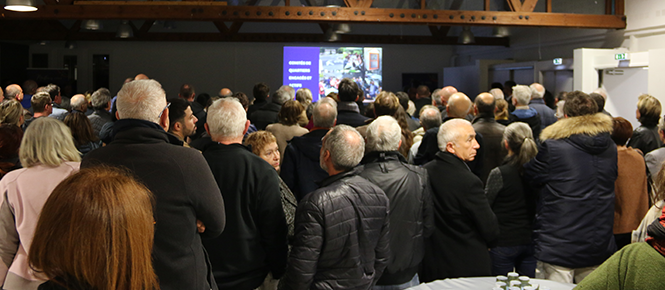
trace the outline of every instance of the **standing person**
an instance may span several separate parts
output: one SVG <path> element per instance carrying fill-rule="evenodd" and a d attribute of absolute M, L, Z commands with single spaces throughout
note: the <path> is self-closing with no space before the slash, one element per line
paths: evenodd
<path fill-rule="evenodd" d="M 203 155 L 225 200 L 227 217 L 227 228 L 218 238 L 203 241 L 211 261 L 214 277 L 220 289 L 254 289 L 262 285 L 268 289 L 274 289 L 276 282 L 283 274 L 286 266 L 287 252 L 287 227 L 280 195 L 279 177 L 275 169 L 268 163 L 242 145 L 243 137 L 249 126 L 245 110 L 236 98 L 224 98 L 216 101 L 209 107 L 206 129 L 213 141 L 203 148 Z"/>
<path fill-rule="evenodd" d="M 513 94 L 512 99 L 512 103 L 516 108 L 510 113 L 509 118 L 510 122 L 523 122 L 528 124 L 531 128 L 536 141 L 538 142 L 541 131 L 541 118 L 539 115 L 537 110 L 529 106 L 529 101 L 531 100 L 532 92 L 528 86 L 522 85 L 517 85 L 512 90 Z"/>
<path fill-rule="evenodd" d="M 251 106 L 248 107 L 247 114 L 247 119 L 251 119 L 252 114 L 262 107 L 268 103 L 270 95 L 270 88 L 267 83 L 262 82 L 254 85 L 253 89 L 253 93 L 254 101 Z M 255 120 L 251 120 L 253 124 Z"/>
<path fill-rule="evenodd" d="M 502 144 L 503 136 L 506 126 L 498 123 L 495 119 L 494 113 L 496 109 L 496 100 L 490 93 L 481 93 L 476 98 L 474 102 L 474 108 L 476 116 L 472 123 L 475 131 L 483 136 L 486 149 L 483 158 L 482 167 L 479 171 L 481 180 L 485 185 L 490 171 L 502 164 L 507 152 Z"/>
<path fill-rule="evenodd" d="M 514 269 L 521 275 L 535 277 L 536 262 L 532 239 L 536 192 L 523 182 L 523 165 L 537 155 L 537 147 L 530 128 L 526 123 L 516 122 L 507 126 L 503 134 L 502 144 L 508 153 L 504 163 L 490 172 L 485 189 L 488 200 L 499 222 L 500 236 L 496 247 L 490 249 L 490 255 L 492 262 L 492 275 L 506 275 Z"/>
<path fill-rule="evenodd" d="M 622 248 L 631 242 L 631 233 L 639 226 L 640 222 L 647 212 L 649 208 L 649 198 L 648 196 L 646 168 L 644 159 L 640 152 L 632 148 L 625 146 L 626 142 L 632 136 L 632 126 L 629 121 L 621 117 L 615 117 L 613 121 L 612 139 L 617 146 L 617 151 L 618 155 L 617 160 L 618 175 L 615 184 L 614 226 L 613 227 L 614 238 L 618 249 Z"/>
<path fill-rule="evenodd" d="M 0 190 L 3 200 L 0 207 L 0 228 L 2 229 L 0 237 L 0 256 L 4 263 L 0 264 L 0 283 L 3 289 L 36 289 L 44 281 L 42 276 L 35 275 L 28 263 L 29 253 L 35 232 L 35 228 L 42 208 L 56 186 L 64 179 L 78 170 L 80 163 L 80 156 L 74 145 L 70 131 L 63 123 L 51 118 L 41 118 L 33 122 L 26 132 L 20 146 L 19 155 L 22 164 L 25 168 L 12 171 L 5 175 L 0 182 Z"/>
<path fill-rule="evenodd" d="M 275 93 L 270 102 L 257 110 L 250 116 L 251 123 L 255 125 L 258 130 L 265 130 L 268 125 L 275 123 L 279 121 L 278 115 L 283 104 L 288 101 L 292 99 L 292 97 L 288 91 L 280 88 Z"/>
<path fill-rule="evenodd" d="M 652 96 L 647 94 L 644 94 L 639 96 L 637 105 L 636 116 L 640 123 L 639 127 L 635 129 L 631 138 L 627 145 L 629 147 L 641 150 L 643 154 L 647 154 L 663 145 L 663 144 L 659 136 L 657 125 L 659 121 L 662 108 L 659 100 Z"/>
<path fill-rule="evenodd" d="M 31 268 L 44 274 L 49 280 L 40 286 L 40 290 L 90 289 L 101 290 L 128 289 L 160 289 L 151 261 L 151 254 L 155 224 L 153 217 L 154 200 L 150 190 L 121 170 L 103 167 L 99 168 L 84 169 L 66 179 L 55 188 L 45 204 L 36 226 L 34 238 L 29 253 Z"/>
<path fill-rule="evenodd" d="M 339 99 L 337 107 L 338 114 L 337 117 L 337 124 L 342 124 L 357 127 L 365 125 L 365 121 L 369 119 L 369 118 L 362 115 L 359 107 L 356 102 L 363 93 L 358 87 L 358 85 L 352 80 L 348 78 L 344 78 L 339 84 L 338 89 L 338 97 Z"/>
<path fill-rule="evenodd" d="M 424 255 L 424 239 L 431 235 L 433 225 L 432 220 L 431 191 L 428 181 L 427 172 L 423 168 L 407 164 L 405 159 L 398 151 L 401 141 L 401 128 L 396 120 L 389 116 L 380 116 L 369 125 L 366 132 L 366 153 L 361 162 L 363 168 L 360 175 L 379 187 L 385 192 L 390 202 L 390 210 L 389 217 L 391 229 L 389 236 L 390 240 L 391 256 L 386 269 L 374 288 L 375 290 L 388 289 L 405 289 L 420 284 L 417 272 Z"/>
<path fill-rule="evenodd" d="M 281 107 L 278 114 L 278 123 L 268 125 L 265 130 L 272 133 L 276 138 L 279 150 L 280 158 L 280 165 L 288 142 L 290 141 L 295 137 L 299 137 L 309 132 L 308 130 L 300 126 L 298 123 L 299 118 L 304 111 L 304 107 L 299 102 L 292 100 L 288 100 Z"/>
<path fill-rule="evenodd" d="M 425 254 L 420 273 L 421 281 L 428 282 L 440 279 L 462 277 L 491 276 L 491 261 L 487 249 L 494 245 L 499 236 L 499 227 L 496 216 L 491 209 L 484 192 L 482 182 L 464 163 L 476 159 L 476 150 L 480 147 L 475 138 L 476 134 L 470 122 L 460 118 L 455 118 L 443 123 L 437 133 L 439 151 L 433 160 L 425 165 L 432 189 L 435 228 L 431 237 L 425 241 Z"/>
<path fill-rule="evenodd" d="M 198 120 L 193 111 L 191 102 L 181 98 L 174 98 L 169 100 L 169 127 L 168 132 L 176 137 L 183 142 L 183 146 L 190 147 L 188 142 L 190 137 L 196 133 Z"/>
<path fill-rule="evenodd" d="M 541 131 L 548 126 L 552 124 L 557 121 L 556 112 L 548 106 L 547 106 L 545 102 L 544 97 L 546 93 L 544 86 L 538 83 L 534 83 L 529 86 L 531 90 L 531 101 L 529 102 L 529 106 L 537 111 L 541 121 Z"/>
<path fill-rule="evenodd" d="M 167 106 L 165 92 L 156 80 L 136 80 L 125 84 L 119 92 L 116 103 L 119 120 L 113 124 L 114 137 L 111 143 L 90 153 L 83 158 L 82 169 L 102 164 L 117 167 L 125 167 L 149 188 L 156 197 L 153 258 L 153 265 L 162 290 L 202 290 L 217 289 L 201 239 L 217 237 L 223 231 L 225 224 L 225 211 L 224 202 L 215 180 L 202 155 L 197 151 L 172 144 L 173 140 L 167 132 L 169 111 Z M 196 225 L 200 221 L 205 227 L 205 231 L 200 234 Z"/>
<path fill-rule="evenodd" d="M 578 283 L 613 253 L 616 249 L 613 233 L 614 205 L 615 196 L 614 191 L 617 174 L 617 149 L 610 136 L 613 126 L 611 117 L 597 112 L 597 104 L 587 94 L 578 91 L 569 93 L 564 108 L 565 118 L 546 128 L 541 136 L 542 142 L 536 158 L 525 165 L 525 180 L 540 191 L 537 207 L 534 242 L 538 273 L 536 277 L 567 283 Z"/>
<path fill-rule="evenodd" d="M 289 259 L 289 263 L 281 285 L 283 289 L 370 289 L 381 276 L 390 256 L 389 241 L 388 199 L 383 191 L 375 185 L 360 176 L 354 168 L 360 161 L 364 152 L 364 141 L 358 132 L 350 126 L 337 125 L 324 137 L 321 152 L 321 167 L 331 175 L 321 183 L 322 187 L 308 195 L 301 201 L 297 210 L 294 243 Z"/>

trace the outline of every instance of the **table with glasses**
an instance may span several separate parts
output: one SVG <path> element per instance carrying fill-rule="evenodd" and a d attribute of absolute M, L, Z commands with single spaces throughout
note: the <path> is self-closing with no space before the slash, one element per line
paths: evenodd
<path fill-rule="evenodd" d="M 494 286 L 496 281 L 496 277 L 476 277 L 472 278 L 460 278 L 440 280 L 408 288 L 410 290 L 446 290 L 450 289 L 463 290 L 491 290 Z M 546 287 L 552 290 L 572 290 L 576 285 L 574 284 L 564 283 L 540 279 L 532 279 L 529 280 L 533 284 L 538 284 L 541 288 Z"/>

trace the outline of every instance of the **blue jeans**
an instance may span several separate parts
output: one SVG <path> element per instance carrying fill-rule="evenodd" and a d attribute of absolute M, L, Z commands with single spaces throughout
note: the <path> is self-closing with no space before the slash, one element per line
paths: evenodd
<path fill-rule="evenodd" d="M 400 290 L 409 288 L 420 284 L 418 274 L 415 274 L 412 280 L 403 284 L 395 285 L 375 285 L 372 290 Z"/>
<path fill-rule="evenodd" d="M 535 271 L 537 262 L 534 256 L 534 248 L 533 244 L 491 248 L 489 253 L 492 263 L 492 276 L 503 275 L 508 275 L 506 274 L 514 270 L 521 275 L 528 276 L 535 279 Z"/>

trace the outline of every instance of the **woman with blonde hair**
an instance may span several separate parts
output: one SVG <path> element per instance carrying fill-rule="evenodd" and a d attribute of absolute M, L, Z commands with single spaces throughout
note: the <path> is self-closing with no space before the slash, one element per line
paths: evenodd
<path fill-rule="evenodd" d="M 646 154 L 663 145 L 659 136 L 657 125 L 659 121 L 662 108 L 659 100 L 652 96 L 647 94 L 642 94 L 638 98 L 636 117 L 642 125 L 635 129 L 631 138 L 626 146 L 641 150 L 642 154 Z"/>
<path fill-rule="evenodd" d="M 15 100 L 8 100 L 0 103 L 0 124 L 11 124 L 16 126 L 21 127 L 25 121 L 23 113 L 23 108 L 19 102 Z"/>
<path fill-rule="evenodd" d="M 8 173 L 0 180 L 0 192 L 3 193 L 0 209 L 0 224 L 4 228 L 0 237 L 0 257 L 4 263 L 0 263 L 0 284 L 4 284 L 3 289 L 36 289 L 45 279 L 37 275 L 28 267 L 28 254 L 33 240 L 34 230 L 42 207 L 49 196 L 58 183 L 79 169 L 80 161 L 80 156 L 74 145 L 70 131 L 62 122 L 51 118 L 37 118 L 27 129 L 21 143 L 19 151 L 20 162 L 24 168 L 15 170 Z"/>
<path fill-rule="evenodd" d="M 155 290 L 159 288 L 152 264 L 151 255 L 154 232 L 153 206 L 154 202 L 151 192 L 127 173 L 115 168 L 98 167 L 84 169 L 61 182 L 55 189 L 44 205 L 36 227 L 33 241 L 29 253 L 29 262 L 36 272 L 49 280 L 38 288 L 42 290 L 56 289 L 71 290 Z"/>
<path fill-rule="evenodd" d="M 498 99 L 497 101 L 496 99 L 496 107 L 495 120 L 499 123 L 506 126 L 510 124 L 509 118 L 509 106 L 508 102 L 502 99 Z"/>
<path fill-rule="evenodd" d="M 288 142 L 294 137 L 298 137 L 308 133 L 309 131 L 298 124 L 304 111 L 304 107 L 299 102 L 292 100 L 287 100 L 282 106 L 278 114 L 278 123 L 268 125 L 265 130 L 272 133 L 276 138 L 279 150 L 280 158 L 280 163 Z"/>

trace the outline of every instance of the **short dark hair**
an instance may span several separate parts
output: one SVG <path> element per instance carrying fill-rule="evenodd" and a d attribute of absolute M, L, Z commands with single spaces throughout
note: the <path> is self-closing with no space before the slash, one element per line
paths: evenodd
<path fill-rule="evenodd" d="M 408 105 L 409 99 L 408 94 L 404 93 L 406 92 L 399 91 L 394 94 L 398 97 L 399 101 L 400 104 L 405 111 L 408 109 Z"/>
<path fill-rule="evenodd" d="M 180 89 L 179 95 L 184 98 L 188 98 L 193 95 L 195 94 L 195 88 L 191 85 L 187 84 L 183 84 Z"/>
<path fill-rule="evenodd" d="M 300 116 L 304 110 L 304 107 L 298 102 L 294 100 L 287 100 L 282 106 L 278 114 L 278 118 L 280 123 L 284 125 L 289 126 L 298 124 L 298 121 Z"/>
<path fill-rule="evenodd" d="M 390 116 L 394 116 L 397 111 L 400 107 L 399 100 L 394 94 L 390 92 L 384 91 L 378 95 L 374 103 L 374 110 L 376 117 L 386 115 Z"/>
<path fill-rule="evenodd" d="M 206 108 L 210 106 L 212 103 L 211 97 L 209 94 L 205 93 L 201 93 L 196 97 L 195 101 L 201 105 Z"/>
<path fill-rule="evenodd" d="M 604 110 L 605 100 L 603 96 L 599 94 L 595 93 L 588 94 L 596 103 L 598 107 L 598 112 L 602 112 Z"/>
<path fill-rule="evenodd" d="M 49 93 L 50 96 L 52 101 L 54 101 L 56 97 L 60 94 L 60 87 L 54 84 L 48 84 L 45 88 L 45 92 Z"/>
<path fill-rule="evenodd" d="M 242 92 L 237 92 L 233 94 L 230 97 L 238 99 L 239 103 L 240 102 L 244 109 L 247 109 L 249 105 L 249 100 L 246 94 Z"/>
<path fill-rule="evenodd" d="M 171 130 L 176 122 L 181 122 L 184 120 L 185 114 L 186 109 L 191 106 L 190 102 L 184 99 L 180 98 L 174 98 L 167 100 L 170 104 L 169 109 L 169 130 Z"/>
<path fill-rule="evenodd" d="M 484 102 L 481 97 L 476 97 L 474 102 L 479 114 L 482 114 L 489 115 L 493 116 L 496 106 L 496 99 L 492 97 L 492 101 L 489 104 Z"/>
<path fill-rule="evenodd" d="M 253 88 L 253 95 L 256 100 L 261 101 L 265 101 L 268 97 L 270 93 L 270 88 L 266 83 L 262 82 L 256 84 Z"/>
<path fill-rule="evenodd" d="M 499 82 L 493 82 L 490 87 L 490 89 L 498 88 L 499 89 L 503 90 L 504 86 Z"/>
<path fill-rule="evenodd" d="M 564 105 L 564 114 L 569 117 L 571 117 L 596 114 L 598 111 L 598 106 L 594 100 L 590 96 L 583 92 L 579 91 L 576 91 L 568 93 L 566 101 Z"/>
<path fill-rule="evenodd" d="M 633 128 L 630 122 L 624 118 L 620 117 L 614 117 L 613 120 L 613 129 L 611 137 L 615 144 L 621 146 L 626 145 L 627 141 L 632 137 L 633 132 Z"/>
<path fill-rule="evenodd" d="M 338 97 L 340 101 L 345 102 L 355 102 L 358 97 L 358 92 L 359 90 L 357 84 L 352 80 L 348 78 L 344 78 L 340 82 L 338 86 Z"/>
<path fill-rule="evenodd" d="M 30 101 L 34 112 L 44 112 L 45 106 L 49 104 L 53 104 L 49 94 L 45 92 L 41 92 L 33 95 Z"/>

